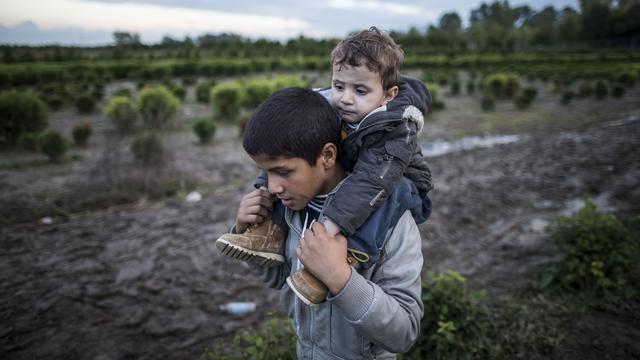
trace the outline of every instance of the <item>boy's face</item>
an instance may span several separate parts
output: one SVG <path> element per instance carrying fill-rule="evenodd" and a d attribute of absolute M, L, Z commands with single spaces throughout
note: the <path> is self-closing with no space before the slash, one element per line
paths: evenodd
<path fill-rule="evenodd" d="M 397 94 L 398 88 L 395 86 L 385 92 L 379 74 L 372 71 L 365 65 L 361 65 L 355 67 L 344 64 L 340 65 L 333 65 L 332 78 L 331 104 L 344 121 L 351 123 L 359 122 L 369 113 L 380 106 L 385 104 L 394 98 Z"/>
<path fill-rule="evenodd" d="M 316 161 L 315 167 L 310 166 L 308 162 L 302 158 L 292 158 L 281 156 L 276 157 L 264 154 L 251 155 L 252 158 L 259 168 L 265 170 L 268 176 L 268 191 L 272 194 L 276 195 L 282 202 L 286 206 L 293 210 L 300 210 L 306 207 L 307 203 L 317 195 L 329 192 L 332 189 L 326 189 L 327 180 L 327 173 L 322 165 L 321 154 Z"/>

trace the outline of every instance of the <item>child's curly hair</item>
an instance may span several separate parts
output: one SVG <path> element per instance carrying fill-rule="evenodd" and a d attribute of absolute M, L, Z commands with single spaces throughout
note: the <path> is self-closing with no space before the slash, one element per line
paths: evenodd
<path fill-rule="evenodd" d="M 338 65 L 341 66 L 345 65 L 354 66 L 366 65 L 369 70 L 379 74 L 382 82 L 383 87 L 386 91 L 393 86 L 398 84 L 399 78 L 400 67 L 404 59 L 404 54 L 401 49 L 390 36 L 373 25 L 369 29 L 354 33 L 338 43 L 331 53 L 331 62 L 332 66 Z"/>

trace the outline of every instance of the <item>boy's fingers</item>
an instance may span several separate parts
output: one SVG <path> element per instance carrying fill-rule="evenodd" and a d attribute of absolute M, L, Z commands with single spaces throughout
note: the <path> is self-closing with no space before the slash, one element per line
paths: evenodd
<path fill-rule="evenodd" d="M 311 229 L 316 236 L 325 236 L 327 233 L 325 227 L 321 223 L 316 221 L 316 222 L 313 223 Z"/>

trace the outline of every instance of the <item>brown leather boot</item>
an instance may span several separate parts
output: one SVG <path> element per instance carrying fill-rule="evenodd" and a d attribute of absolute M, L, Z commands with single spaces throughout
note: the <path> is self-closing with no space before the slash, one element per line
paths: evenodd
<path fill-rule="evenodd" d="M 246 229 L 244 233 L 240 234 L 224 234 L 216 240 L 216 245 L 223 254 L 240 260 L 251 261 L 260 264 L 258 265 L 272 266 L 280 264 L 285 261 L 284 254 L 285 236 L 279 226 L 268 219 L 261 223 L 253 225 Z"/>
<path fill-rule="evenodd" d="M 310 272 L 304 268 L 297 271 L 287 278 L 286 280 L 289 286 L 300 299 L 309 306 L 316 306 L 325 301 L 328 293 L 328 288 Z"/>
<path fill-rule="evenodd" d="M 316 306 L 325 301 L 329 291 L 325 284 L 323 283 L 309 271 L 304 268 L 297 271 L 287 278 L 286 280 L 289 286 L 300 299 L 309 306 Z M 348 264 L 353 267 L 357 266 L 358 263 L 368 261 L 368 255 L 364 253 L 349 249 L 348 248 L 347 260 Z"/>

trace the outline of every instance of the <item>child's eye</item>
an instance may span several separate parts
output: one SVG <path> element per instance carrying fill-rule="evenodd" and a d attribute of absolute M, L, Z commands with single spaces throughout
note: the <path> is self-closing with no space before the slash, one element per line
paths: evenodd
<path fill-rule="evenodd" d="M 334 88 L 337 90 L 341 91 L 343 88 L 343 86 L 338 84 L 334 84 Z"/>
<path fill-rule="evenodd" d="M 290 170 L 280 170 L 276 171 L 276 174 L 282 177 L 284 177 L 288 176 L 291 172 Z"/>
<path fill-rule="evenodd" d="M 362 95 L 366 95 L 368 92 L 366 90 L 362 89 L 358 89 L 356 90 L 357 94 Z"/>

